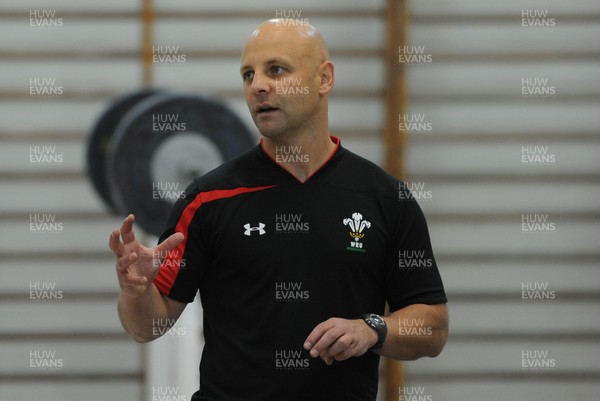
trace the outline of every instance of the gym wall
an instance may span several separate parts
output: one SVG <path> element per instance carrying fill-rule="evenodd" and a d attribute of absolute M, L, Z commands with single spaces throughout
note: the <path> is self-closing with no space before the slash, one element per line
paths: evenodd
<path fill-rule="evenodd" d="M 409 182 L 427 216 L 433 244 L 450 299 L 450 341 L 439 358 L 406 363 L 407 383 L 398 396 L 420 393 L 429 400 L 595 400 L 600 392 L 600 268 L 600 188 L 600 41 L 600 6 L 596 0 L 532 0 L 522 1 L 416 0 L 411 2 L 410 45 L 418 47 L 398 51 L 404 55 L 423 55 L 408 66 L 409 110 L 398 122 L 422 122 L 401 133 L 408 138 L 407 166 Z M 144 348 L 125 336 L 116 316 L 114 261 L 106 245 L 109 231 L 121 221 L 109 213 L 85 176 L 85 136 L 111 98 L 142 87 L 140 0 L 92 2 L 5 0 L 0 9 L 0 239 L 0 401 L 49 400 L 148 400 Z M 384 67 L 384 0 L 285 0 L 260 2 L 156 0 L 155 44 L 179 47 L 187 62 L 153 65 L 152 85 L 183 91 L 200 92 L 222 99 L 257 133 L 242 101 L 238 59 L 244 40 L 261 20 L 276 17 L 277 10 L 295 10 L 320 28 L 328 41 L 336 67 L 336 87 L 331 100 L 331 130 L 350 149 L 378 163 L 382 162 Z M 31 231 L 31 221 L 53 221 L 54 232 Z M 30 93 L 45 85 L 63 93 L 56 96 L 35 96 Z M 37 19 L 46 18 L 55 27 L 31 26 L 30 13 Z M 54 157 L 55 163 L 35 163 L 39 153 Z M 522 367 L 531 361 L 555 366 L 544 369 Z M 540 26 L 524 26 L 522 18 L 539 21 Z M 59 368 L 36 368 L 44 360 Z M 40 292 L 56 299 L 35 299 Z"/>

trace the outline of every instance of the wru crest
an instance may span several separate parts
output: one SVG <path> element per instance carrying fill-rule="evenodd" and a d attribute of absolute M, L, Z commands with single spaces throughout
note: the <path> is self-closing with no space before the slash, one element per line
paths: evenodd
<path fill-rule="evenodd" d="M 363 244 L 359 241 L 366 235 L 362 232 L 366 228 L 371 228 L 371 224 L 368 220 L 363 220 L 362 214 L 356 212 L 352 214 L 352 218 L 346 218 L 343 220 L 343 224 L 349 226 L 351 230 L 349 234 L 355 241 L 350 243 L 351 246 L 347 248 L 348 250 L 365 251 L 362 247 Z"/>

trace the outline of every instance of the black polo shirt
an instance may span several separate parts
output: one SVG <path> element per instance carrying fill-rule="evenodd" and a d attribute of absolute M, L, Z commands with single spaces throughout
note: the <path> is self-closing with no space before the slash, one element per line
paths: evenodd
<path fill-rule="evenodd" d="M 437 304 L 446 302 L 445 292 L 433 255 L 425 219 L 420 208 L 400 181 L 385 173 L 377 166 L 343 148 L 336 137 L 331 137 L 337 147 L 328 161 L 302 184 L 281 165 L 308 161 L 299 148 L 282 148 L 275 161 L 260 146 L 195 180 L 175 206 L 161 241 L 176 231 L 184 234 L 185 240 L 165 258 L 154 283 L 160 292 L 177 301 L 190 303 L 199 290 L 203 307 L 205 343 L 200 366 L 200 390 L 193 399 L 226 401 L 281 400 L 376 400 L 379 356 L 370 353 L 328 366 L 320 359 L 312 359 L 303 348 L 304 340 L 317 324 L 331 317 L 355 319 L 368 312 L 383 314 L 386 301 L 392 312 L 414 303 Z"/>

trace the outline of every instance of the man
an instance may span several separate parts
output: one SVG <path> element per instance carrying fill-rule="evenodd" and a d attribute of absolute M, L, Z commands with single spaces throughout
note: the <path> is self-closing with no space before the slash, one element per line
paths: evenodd
<path fill-rule="evenodd" d="M 153 321 L 175 321 L 199 290 L 203 307 L 205 343 L 200 366 L 200 389 L 191 400 L 247 401 L 252 400 L 376 400 L 379 355 L 401 360 L 438 356 L 447 340 L 446 298 L 431 248 L 427 227 L 421 210 L 400 183 L 373 164 L 344 149 L 328 130 L 328 96 L 334 85 L 334 67 L 323 39 L 315 28 L 291 19 L 265 21 L 249 38 L 242 55 L 240 72 L 250 113 L 263 138 L 257 148 L 195 180 L 174 207 L 168 226 L 156 247 L 147 249 L 136 241 L 133 231 L 134 216 L 128 216 L 120 229 L 112 232 L 109 246 L 117 256 L 117 273 L 121 290 L 117 309 L 124 327 L 135 340 L 143 342 L 154 340 Z M 391 312 L 382 319 L 386 302 Z"/>

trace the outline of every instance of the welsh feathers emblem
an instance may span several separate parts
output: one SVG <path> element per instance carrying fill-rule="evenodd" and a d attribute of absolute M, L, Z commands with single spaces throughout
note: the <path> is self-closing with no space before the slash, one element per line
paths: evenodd
<path fill-rule="evenodd" d="M 346 249 L 350 251 L 367 252 L 363 247 L 361 240 L 365 235 L 363 232 L 365 228 L 371 228 L 371 224 L 368 220 L 363 220 L 362 214 L 356 212 L 352 214 L 352 218 L 347 218 L 343 219 L 343 225 L 349 226 L 350 230 L 349 235 L 354 239 Z"/>

